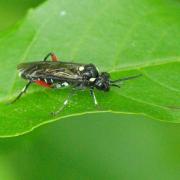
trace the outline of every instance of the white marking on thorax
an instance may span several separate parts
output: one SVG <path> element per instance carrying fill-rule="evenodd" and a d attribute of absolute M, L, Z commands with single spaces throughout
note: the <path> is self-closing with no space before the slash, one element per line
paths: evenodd
<path fill-rule="evenodd" d="M 47 84 L 47 79 L 45 79 L 44 80 Z"/>
<path fill-rule="evenodd" d="M 53 80 L 53 79 L 50 79 L 51 83 L 55 82 Z"/>
<path fill-rule="evenodd" d="M 79 69 L 79 71 L 83 71 L 84 70 L 84 66 L 80 66 Z"/>
<path fill-rule="evenodd" d="M 90 78 L 89 81 L 91 82 L 93 82 L 97 79 L 95 78 Z"/>

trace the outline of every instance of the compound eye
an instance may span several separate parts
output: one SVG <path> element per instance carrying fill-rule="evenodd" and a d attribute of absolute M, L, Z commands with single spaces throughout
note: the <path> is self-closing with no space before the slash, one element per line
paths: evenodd
<path fill-rule="evenodd" d="M 106 84 L 104 84 L 104 91 L 109 91 L 109 86 Z"/>

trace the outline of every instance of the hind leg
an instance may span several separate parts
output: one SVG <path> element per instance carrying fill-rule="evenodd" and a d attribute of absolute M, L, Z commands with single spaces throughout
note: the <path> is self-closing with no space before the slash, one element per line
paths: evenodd
<path fill-rule="evenodd" d="M 43 61 L 46 61 L 51 55 L 51 60 L 55 62 L 59 61 L 58 60 L 57 56 L 53 53 L 52 52 L 48 54 L 47 54 L 44 59 Z"/>
<path fill-rule="evenodd" d="M 74 88 L 69 94 L 68 96 L 61 107 L 56 111 L 51 113 L 53 114 L 52 115 L 56 116 L 57 115 L 64 110 L 64 109 L 69 103 L 69 102 L 74 95 L 75 95 L 76 91 Z"/>

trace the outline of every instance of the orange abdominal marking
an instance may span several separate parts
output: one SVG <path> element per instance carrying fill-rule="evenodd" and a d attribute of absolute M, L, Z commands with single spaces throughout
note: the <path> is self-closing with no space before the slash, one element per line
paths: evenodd
<path fill-rule="evenodd" d="M 50 88 L 51 86 L 51 84 L 45 82 L 40 80 L 36 80 L 35 83 L 40 86 L 47 87 L 45 88 Z"/>

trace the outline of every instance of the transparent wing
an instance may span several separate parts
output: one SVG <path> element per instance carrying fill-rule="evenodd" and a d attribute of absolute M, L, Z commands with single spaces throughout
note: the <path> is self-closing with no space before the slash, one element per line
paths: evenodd
<path fill-rule="evenodd" d="M 30 77 L 35 79 L 40 78 L 46 79 L 44 78 L 57 80 L 73 81 L 78 80 L 78 81 L 82 80 L 82 77 L 79 71 L 79 67 L 83 65 L 75 63 L 56 62 L 34 62 L 32 63 L 23 63 L 19 65 L 18 64 L 18 69 L 26 78 Z"/>

